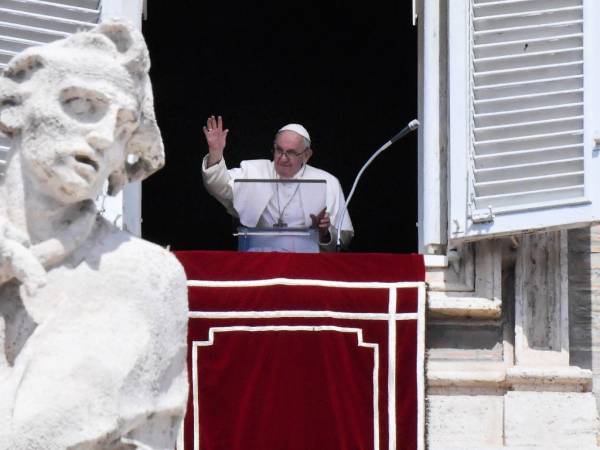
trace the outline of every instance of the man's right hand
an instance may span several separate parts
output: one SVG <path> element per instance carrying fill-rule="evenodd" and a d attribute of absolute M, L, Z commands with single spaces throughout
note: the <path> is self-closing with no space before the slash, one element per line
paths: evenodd
<path fill-rule="evenodd" d="M 203 131 L 207 141 L 209 154 L 207 163 L 207 167 L 215 165 L 222 159 L 228 133 L 228 129 L 223 130 L 223 121 L 221 116 L 216 117 L 211 115 L 207 120 L 206 126 L 203 126 Z"/>

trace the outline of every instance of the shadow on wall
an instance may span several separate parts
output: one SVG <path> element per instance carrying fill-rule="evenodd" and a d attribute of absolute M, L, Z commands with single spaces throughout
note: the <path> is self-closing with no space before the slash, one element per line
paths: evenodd
<path fill-rule="evenodd" d="M 594 335 L 598 333 L 598 327 L 600 327 L 600 319 L 597 314 L 593 315 L 600 305 L 600 265 L 597 258 L 600 254 L 600 226 L 589 228 L 581 228 L 568 231 L 568 247 L 569 317 L 569 331 L 570 365 L 576 366 L 593 371 L 593 389 L 596 394 L 600 391 L 600 354 L 592 349 L 598 346 L 598 341 L 594 342 Z M 597 403 L 600 396 L 596 395 Z"/>

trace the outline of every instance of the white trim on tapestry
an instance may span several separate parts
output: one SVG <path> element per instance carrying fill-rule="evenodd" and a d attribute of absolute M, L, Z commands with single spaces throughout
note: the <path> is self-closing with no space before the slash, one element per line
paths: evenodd
<path fill-rule="evenodd" d="M 374 361 L 372 381 L 373 385 L 373 417 L 374 439 L 374 450 L 379 450 L 380 446 L 379 437 L 379 407 L 378 403 L 379 393 L 378 385 L 379 369 L 379 344 L 365 342 L 363 338 L 362 329 L 358 328 L 350 328 L 334 326 L 233 326 L 229 327 L 213 327 L 209 328 L 209 335 L 207 341 L 192 341 L 193 348 L 192 359 L 193 364 L 192 371 L 192 385 L 194 399 L 198 399 L 198 347 L 202 347 L 213 346 L 216 333 L 223 332 L 234 332 L 238 331 L 251 332 L 288 331 L 309 331 L 313 332 L 326 331 L 333 331 L 345 333 L 354 333 L 357 335 L 358 347 L 372 348 L 374 352 Z M 199 422 L 199 402 L 194 400 L 193 405 L 194 416 L 193 420 L 194 426 L 194 450 L 200 450 L 199 441 L 200 437 Z"/>
<path fill-rule="evenodd" d="M 387 289 L 392 287 L 401 288 L 418 288 L 424 282 L 353 282 L 322 280 L 300 279 L 276 278 L 271 279 L 242 281 L 219 281 L 197 280 L 188 280 L 187 285 L 191 287 L 259 287 L 275 285 L 302 286 L 330 287 L 341 288 Z"/>
<path fill-rule="evenodd" d="M 190 311 L 187 316 L 192 319 L 240 319 L 253 318 L 262 319 L 285 318 L 327 318 L 357 320 L 384 320 L 388 321 L 392 317 L 395 320 L 417 320 L 419 313 L 398 313 L 392 316 L 387 313 L 354 313 L 331 311 L 301 310 L 276 310 L 274 311 L 210 311 L 206 312 L 202 311 Z"/>
<path fill-rule="evenodd" d="M 188 287 L 213 288 L 217 287 L 232 288 L 264 287 L 276 285 L 328 287 L 358 289 L 388 289 L 388 313 L 356 313 L 333 311 L 293 310 L 251 311 L 189 311 L 189 319 L 261 319 L 284 318 L 325 318 L 359 320 L 388 320 L 388 449 L 397 450 L 396 407 L 396 360 L 397 320 L 417 320 L 417 356 L 416 360 L 417 384 L 417 450 L 423 450 L 425 446 L 424 434 L 425 424 L 425 392 L 424 379 L 426 286 L 424 282 L 351 282 L 319 280 L 275 278 L 273 279 L 242 281 L 218 281 L 188 280 Z M 197 347 L 211 345 L 214 340 L 212 330 L 239 331 L 261 331 L 271 329 L 280 329 L 319 331 L 326 329 L 337 330 L 348 330 L 359 333 L 359 347 L 362 340 L 362 329 L 331 326 L 301 326 L 264 326 L 252 327 L 248 326 L 216 327 L 210 328 L 208 341 L 194 341 L 193 365 L 193 389 L 194 399 L 198 399 L 197 372 Z M 418 288 L 417 313 L 397 313 L 397 289 Z M 374 399 L 375 450 L 379 450 L 379 412 L 377 395 Z M 199 450 L 199 433 L 197 420 L 198 414 L 198 402 L 194 400 L 194 450 Z M 365 346 L 375 346 L 377 371 L 379 371 L 379 344 L 366 344 Z M 374 392 L 378 391 L 378 377 L 373 376 Z"/>
<path fill-rule="evenodd" d="M 426 329 L 425 325 L 426 313 L 426 290 L 424 284 L 418 288 L 418 308 L 417 331 L 417 405 L 417 450 L 425 450 L 425 370 L 424 366 L 425 356 L 425 339 Z M 420 360 L 423 364 L 418 364 Z"/>
<path fill-rule="evenodd" d="M 389 288 L 388 313 L 389 317 L 388 324 L 388 410 L 388 449 L 396 449 L 396 436 L 397 432 L 396 427 L 396 353 L 396 322 L 395 318 L 397 305 L 397 297 L 395 288 Z"/>

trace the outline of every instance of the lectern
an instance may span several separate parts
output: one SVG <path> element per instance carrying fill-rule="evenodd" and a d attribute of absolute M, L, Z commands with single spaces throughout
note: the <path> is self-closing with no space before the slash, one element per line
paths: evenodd
<path fill-rule="evenodd" d="M 313 226 L 311 215 L 317 216 L 326 206 L 326 181 L 315 179 L 235 179 L 233 190 L 233 205 L 241 224 L 234 235 L 238 238 L 238 250 L 244 252 L 274 252 L 319 253 L 319 233 L 317 228 Z"/>
<path fill-rule="evenodd" d="M 275 251 L 299 253 L 319 253 L 319 234 L 317 228 L 297 228 L 269 227 L 261 228 L 240 226 L 235 234 L 238 238 L 238 250 L 243 252 L 250 251 L 260 252 L 261 251 Z"/>

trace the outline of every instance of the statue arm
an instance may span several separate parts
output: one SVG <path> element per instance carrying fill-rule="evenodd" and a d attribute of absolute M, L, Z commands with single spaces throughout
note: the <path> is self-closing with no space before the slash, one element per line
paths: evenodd
<path fill-rule="evenodd" d="M 26 236 L 18 230 L 6 222 L 0 223 L 0 286 L 14 278 L 18 279 L 24 286 L 29 295 L 34 295 L 38 289 L 44 286 L 46 282 L 46 272 L 40 261 L 34 254 L 29 246 L 28 240 Z"/>
<path fill-rule="evenodd" d="M 82 244 L 89 235 L 95 222 L 96 216 L 96 210 L 92 201 L 87 201 L 77 211 L 77 215 L 69 221 L 69 225 L 57 230 L 56 237 L 30 246 L 29 237 L 7 221 L 0 219 L 0 285 L 15 278 L 23 284 L 29 296 L 33 296 L 46 282 L 46 269 L 56 265 Z"/>

